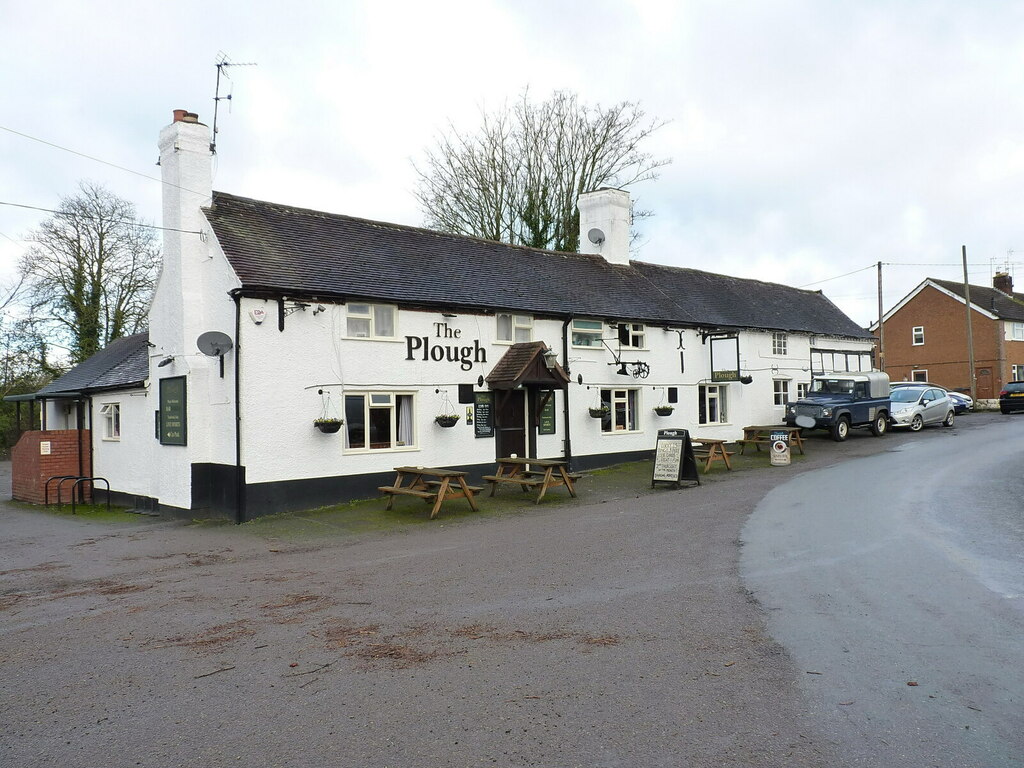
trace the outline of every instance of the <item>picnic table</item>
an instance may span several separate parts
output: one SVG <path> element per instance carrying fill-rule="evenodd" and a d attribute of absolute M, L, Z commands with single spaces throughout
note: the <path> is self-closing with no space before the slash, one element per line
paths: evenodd
<path fill-rule="evenodd" d="M 708 472 L 712 464 L 716 462 L 723 462 L 728 470 L 732 471 L 730 457 L 734 453 L 726 450 L 725 445 L 727 441 L 721 439 L 698 437 L 691 437 L 691 443 L 699 447 L 694 449 L 694 458 L 705 460 L 704 473 Z"/>
<path fill-rule="evenodd" d="M 789 443 L 799 450 L 801 454 L 805 454 L 804 447 L 804 442 L 801 435 L 801 428 L 797 426 L 781 425 L 767 425 L 747 426 L 743 428 L 744 437 L 736 443 L 740 445 L 740 452 L 742 456 L 747 445 L 754 445 L 757 451 L 761 451 L 761 445 L 770 445 L 772 433 L 783 432 L 787 434 Z"/>
<path fill-rule="evenodd" d="M 427 503 L 433 503 L 430 518 L 435 518 L 443 502 L 452 499 L 465 498 L 474 511 L 479 511 L 474 499 L 474 493 L 482 491 L 482 487 L 469 486 L 465 480 L 466 472 L 439 468 L 405 466 L 395 468 L 397 475 L 394 485 L 377 487 L 380 492 L 389 496 L 386 509 L 391 510 L 396 495 L 410 496 L 420 498 Z"/>
<path fill-rule="evenodd" d="M 582 475 L 567 472 L 566 462 L 558 460 L 545 460 L 526 457 L 508 457 L 497 459 L 497 469 L 494 475 L 486 475 L 482 478 L 492 485 L 490 495 L 494 496 L 498 485 L 502 483 L 518 484 L 524 492 L 531 487 L 540 489 L 534 503 L 539 503 L 550 488 L 564 486 L 573 498 L 577 497 L 573 483 Z"/>

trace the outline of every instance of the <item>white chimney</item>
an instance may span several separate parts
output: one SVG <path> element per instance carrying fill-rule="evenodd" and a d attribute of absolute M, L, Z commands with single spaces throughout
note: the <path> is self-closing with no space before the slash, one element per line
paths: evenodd
<path fill-rule="evenodd" d="M 630 260 L 629 247 L 631 231 L 631 204 L 629 192 L 623 190 L 606 188 L 582 194 L 577 203 L 580 214 L 580 253 L 602 255 L 610 264 L 628 265 Z"/>

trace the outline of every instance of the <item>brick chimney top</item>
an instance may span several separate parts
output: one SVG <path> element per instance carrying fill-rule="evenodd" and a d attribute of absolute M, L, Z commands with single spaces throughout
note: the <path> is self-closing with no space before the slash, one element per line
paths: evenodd
<path fill-rule="evenodd" d="M 998 290 L 1008 294 L 1013 294 L 1013 283 L 1012 278 L 1008 273 L 1002 272 L 997 272 L 993 278 L 993 287 Z"/>
<path fill-rule="evenodd" d="M 177 109 L 173 111 L 173 122 L 199 123 L 197 112 L 196 114 L 183 109 Z"/>

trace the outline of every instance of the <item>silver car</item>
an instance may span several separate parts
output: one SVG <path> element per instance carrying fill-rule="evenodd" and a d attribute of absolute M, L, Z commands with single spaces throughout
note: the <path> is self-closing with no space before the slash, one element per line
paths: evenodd
<path fill-rule="evenodd" d="M 898 386 L 891 390 L 891 426 L 896 427 L 904 427 L 916 432 L 922 429 L 925 425 L 938 424 L 949 427 L 954 424 L 954 404 L 942 388 L 923 386 Z"/>

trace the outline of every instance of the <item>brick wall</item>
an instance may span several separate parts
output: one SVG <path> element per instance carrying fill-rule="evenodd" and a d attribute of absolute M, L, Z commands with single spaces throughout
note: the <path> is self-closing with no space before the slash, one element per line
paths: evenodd
<path fill-rule="evenodd" d="M 63 475 L 91 475 L 90 453 L 91 435 L 89 430 L 48 430 L 24 432 L 12 451 L 12 497 L 17 500 L 40 504 L 44 503 L 46 480 L 51 477 Z M 63 501 L 70 501 L 70 490 L 72 482 L 64 482 Z M 56 480 L 50 486 L 51 503 L 55 501 Z M 91 500 L 91 488 L 86 487 L 86 501 Z M 43 447 L 49 442 L 49 454 L 43 454 Z M 82 461 L 79 465 L 79 446 L 81 446 Z"/>
<path fill-rule="evenodd" d="M 913 370 L 927 370 L 928 381 L 954 389 L 970 390 L 971 382 L 966 329 L 966 317 L 963 303 L 930 286 L 926 287 L 885 322 L 885 370 L 893 381 L 909 379 Z M 990 370 L 989 390 L 998 393 L 1002 380 L 1000 323 L 987 317 L 974 310 L 971 317 L 976 371 Z M 924 344 L 915 346 L 912 342 L 912 331 L 915 326 L 924 327 Z M 982 392 L 983 381 L 978 376 L 979 397 L 993 397 Z"/>

